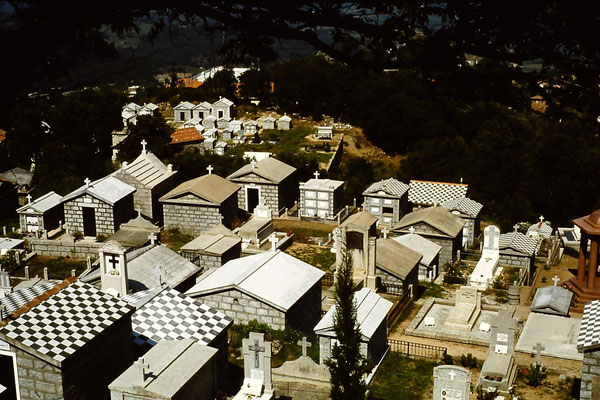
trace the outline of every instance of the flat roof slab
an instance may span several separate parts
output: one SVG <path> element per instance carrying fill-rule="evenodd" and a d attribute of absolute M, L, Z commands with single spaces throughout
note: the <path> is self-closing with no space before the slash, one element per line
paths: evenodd
<path fill-rule="evenodd" d="M 566 359 L 583 361 L 583 354 L 577 351 L 577 343 L 581 322 L 581 318 L 572 318 L 536 313 L 530 313 L 516 347 L 516 350 L 524 353 L 537 354 L 532 348 L 539 342 L 546 348 L 541 353 L 542 355 Z"/>

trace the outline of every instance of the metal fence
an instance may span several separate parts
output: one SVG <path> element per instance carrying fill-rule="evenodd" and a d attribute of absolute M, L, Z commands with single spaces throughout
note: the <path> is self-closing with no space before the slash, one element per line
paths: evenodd
<path fill-rule="evenodd" d="M 334 275 L 330 273 L 325 273 L 325 274 L 322 278 L 322 286 L 332 286 L 334 283 Z"/>
<path fill-rule="evenodd" d="M 431 359 L 438 360 L 442 358 L 447 352 L 447 347 L 436 346 L 412 342 L 398 340 L 392 339 L 388 339 L 388 344 L 390 347 L 390 351 L 410 357 Z"/>

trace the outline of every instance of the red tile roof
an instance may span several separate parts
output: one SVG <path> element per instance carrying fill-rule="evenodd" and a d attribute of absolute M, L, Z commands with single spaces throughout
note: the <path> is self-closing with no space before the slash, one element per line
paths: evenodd
<path fill-rule="evenodd" d="M 177 130 L 171 134 L 171 140 L 170 144 L 176 144 L 192 142 L 201 141 L 205 140 L 200 132 L 196 128 L 192 127 L 184 128 Z"/>
<path fill-rule="evenodd" d="M 6 138 L 6 131 L 5 131 L 1 129 L 0 130 L 0 143 L 4 141 Z"/>

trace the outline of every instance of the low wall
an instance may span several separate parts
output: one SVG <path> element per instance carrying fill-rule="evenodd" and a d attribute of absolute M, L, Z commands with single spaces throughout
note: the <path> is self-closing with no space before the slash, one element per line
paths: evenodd
<path fill-rule="evenodd" d="M 93 242 L 87 242 L 79 241 L 74 243 L 66 241 L 39 239 L 29 239 L 29 245 L 31 250 L 42 256 L 65 257 L 84 259 L 88 257 L 97 258 L 99 250 L 103 245 L 103 243 Z"/>
<path fill-rule="evenodd" d="M 302 382 L 314 384 L 321 384 L 329 386 L 331 377 L 328 369 L 323 365 L 318 364 L 308 357 L 301 357 L 292 361 L 287 361 L 280 367 L 272 369 L 272 381 L 287 381 Z"/>

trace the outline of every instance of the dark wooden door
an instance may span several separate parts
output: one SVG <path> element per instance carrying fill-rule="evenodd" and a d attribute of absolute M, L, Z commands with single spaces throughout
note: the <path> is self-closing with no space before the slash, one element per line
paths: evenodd
<path fill-rule="evenodd" d="M 83 220 L 84 236 L 91 236 L 95 237 L 96 235 L 95 209 L 90 207 L 82 207 Z"/>
<path fill-rule="evenodd" d="M 248 206 L 248 210 L 246 210 L 250 213 L 253 213 L 255 208 L 259 203 L 259 189 L 255 188 L 247 188 L 247 194 L 248 198 L 247 202 Z"/>
<path fill-rule="evenodd" d="M 13 357 L 11 356 L 0 354 L 0 371 L 2 371 L 0 374 L 0 400 L 17 400 L 16 390 L 15 379 L 15 374 L 13 362 Z"/>

